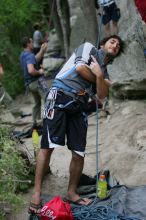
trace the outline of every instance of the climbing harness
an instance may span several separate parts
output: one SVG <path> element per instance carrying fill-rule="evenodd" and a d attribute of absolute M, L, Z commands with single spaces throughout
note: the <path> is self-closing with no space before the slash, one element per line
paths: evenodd
<path fill-rule="evenodd" d="M 53 119 L 54 117 L 54 107 L 57 95 L 57 89 L 55 88 L 51 88 L 46 98 L 46 100 L 44 108 L 44 118 Z"/>
<path fill-rule="evenodd" d="M 54 112 L 55 108 L 58 108 L 62 109 L 71 110 L 71 108 L 74 108 L 74 110 L 73 111 L 79 107 L 80 109 L 80 105 L 76 102 L 79 101 L 81 97 L 86 97 L 84 96 L 88 94 L 84 91 L 76 92 L 78 93 L 74 94 L 69 91 L 65 91 L 65 90 L 54 87 L 52 87 L 49 91 L 49 92 L 46 98 L 44 110 L 44 118 L 47 118 L 51 120 L 54 118 Z M 59 95 L 63 94 L 62 93 L 68 96 L 69 98 L 67 102 L 62 104 L 57 104 L 56 102 L 57 94 Z M 77 104 L 73 107 L 73 105 L 71 105 L 75 103 Z M 83 105 L 82 103 L 81 105 Z"/>

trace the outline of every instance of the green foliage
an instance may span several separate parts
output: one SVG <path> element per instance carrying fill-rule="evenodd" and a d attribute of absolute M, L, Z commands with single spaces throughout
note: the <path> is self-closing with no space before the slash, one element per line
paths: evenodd
<path fill-rule="evenodd" d="M 1 175 L 0 182 L 0 215 L 1 217 L 4 213 L 5 207 L 10 206 L 8 207 L 14 208 L 18 207 L 18 205 L 23 203 L 23 201 L 21 197 L 16 194 L 16 190 L 17 191 L 21 189 L 23 190 L 27 188 L 28 190 L 28 186 L 29 182 L 23 181 L 28 179 L 29 170 L 24 159 L 22 159 L 20 152 L 16 149 L 17 143 L 13 140 L 12 140 L 9 134 L 9 130 L 1 127 L 0 130 L 0 177 Z"/>
<path fill-rule="evenodd" d="M 4 86 L 9 94 L 14 98 L 19 94 L 23 92 L 24 94 L 24 80 L 21 71 L 19 63 L 19 50 L 21 49 L 14 47 L 12 49 L 12 44 L 11 46 L 10 41 L 6 41 L 7 43 L 7 48 L 9 48 L 8 50 L 4 49 L 5 51 L 2 52 L 2 57 L 1 55 L 0 60 L 3 65 L 4 71 L 5 73 L 3 78 L 2 81 L 3 86 Z M 0 44 L 1 46 L 1 41 Z M 1 39 L 3 39 L 2 37 Z"/>
<path fill-rule="evenodd" d="M 4 86 L 10 95 L 14 98 L 20 93 L 24 92 L 24 84 L 19 63 L 19 56 L 22 49 L 21 46 L 21 40 L 23 36 L 32 36 L 33 31 L 33 26 L 36 21 L 41 21 L 44 25 L 46 22 L 46 18 L 43 13 L 44 7 L 44 3 L 47 0 L 38 1 L 40 0 L 1 0 L 0 3 L 0 40 L 0 63 L 2 63 L 4 67 L 4 71 L 5 73 L 3 78 L 3 82 Z"/>
<path fill-rule="evenodd" d="M 1 0 L 0 14 L 1 18 L 0 20 L 2 25 L 4 24 L 8 27 L 10 27 L 12 25 L 24 26 L 29 20 L 30 22 L 32 18 L 32 14 L 33 16 L 37 13 L 39 13 L 41 8 L 39 6 L 38 8 L 38 3 L 35 2 L 37 1 L 29 0 Z"/>
<path fill-rule="evenodd" d="M 2 27 L 0 30 L 0 63 L 2 63 L 4 70 L 4 76 L 2 80 L 2 82 L 4 86 L 10 95 L 15 98 L 16 96 L 24 91 L 24 84 L 23 79 L 20 68 L 19 63 L 19 54 L 21 50 L 19 44 L 18 46 L 14 45 L 11 41 L 10 35 L 6 29 L 6 27 L 2 26 Z M 13 35 L 16 36 L 16 35 L 17 34 Z"/>
<path fill-rule="evenodd" d="M 14 70 L 6 71 L 5 74 L 3 81 L 3 84 L 9 94 L 14 98 L 23 92 L 23 94 L 25 89 L 24 86 L 24 82 L 21 72 L 20 74 L 20 70 L 19 70 L 16 72 L 15 73 L 16 69 Z"/>
<path fill-rule="evenodd" d="M 16 45 L 18 43 L 20 43 L 21 37 L 24 35 L 29 35 L 32 33 L 33 29 L 33 23 L 37 21 L 38 20 L 42 20 L 43 14 L 43 1 L 29 0 L 1 0 L 0 15 L 0 27 L 4 27 L 7 36 L 9 36 L 12 43 Z"/>

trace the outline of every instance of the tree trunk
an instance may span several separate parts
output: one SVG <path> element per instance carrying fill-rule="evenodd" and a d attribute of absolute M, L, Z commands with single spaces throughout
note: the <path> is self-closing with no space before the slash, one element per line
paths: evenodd
<path fill-rule="evenodd" d="M 95 42 L 95 43 L 97 42 L 98 34 L 98 27 L 96 14 L 95 3 L 93 0 L 80 0 L 81 7 L 84 15 L 85 23 L 84 21 L 86 33 L 86 39 L 84 40 L 91 42 Z"/>
<path fill-rule="evenodd" d="M 65 53 L 66 60 L 69 56 L 69 51 L 70 35 L 70 14 L 69 9 L 68 0 L 57 0 L 57 9 L 61 24 L 63 35 L 63 41 Z"/>
<path fill-rule="evenodd" d="M 50 24 L 53 19 L 53 23 L 56 30 L 57 34 L 60 44 L 62 51 L 63 55 L 64 53 L 64 45 L 63 34 L 62 27 L 61 25 L 59 16 L 57 10 L 56 0 L 49 0 L 50 14 L 50 22 L 49 20 Z"/>

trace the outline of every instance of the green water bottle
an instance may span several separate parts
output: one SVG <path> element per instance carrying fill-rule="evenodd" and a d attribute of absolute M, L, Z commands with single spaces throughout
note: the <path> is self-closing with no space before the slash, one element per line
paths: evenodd
<path fill-rule="evenodd" d="M 102 199 L 106 198 L 107 194 L 107 182 L 105 177 L 106 176 L 102 174 L 99 176 L 98 185 L 98 190 L 97 194 L 98 192 L 98 196 L 101 200 Z"/>
<path fill-rule="evenodd" d="M 38 133 L 36 129 L 33 129 L 32 134 L 32 141 L 34 149 L 34 155 L 36 158 L 37 154 L 39 147 L 39 137 Z"/>

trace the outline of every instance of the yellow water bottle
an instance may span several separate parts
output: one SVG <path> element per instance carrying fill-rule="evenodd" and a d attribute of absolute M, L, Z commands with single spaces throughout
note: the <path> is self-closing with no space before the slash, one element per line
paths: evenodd
<path fill-rule="evenodd" d="M 37 154 L 39 147 L 39 137 L 38 133 L 36 129 L 33 129 L 32 134 L 32 141 L 34 149 L 34 155 L 36 158 Z"/>
<path fill-rule="evenodd" d="M 107 182 L 105 177 L 106 176 L 102 174 L 99 176 L 98 185 L 98 190 L 97 194 L 98 192 L 98 196 L 101 200 L 102 199 L 106 198 L 107 194 Z"/>

